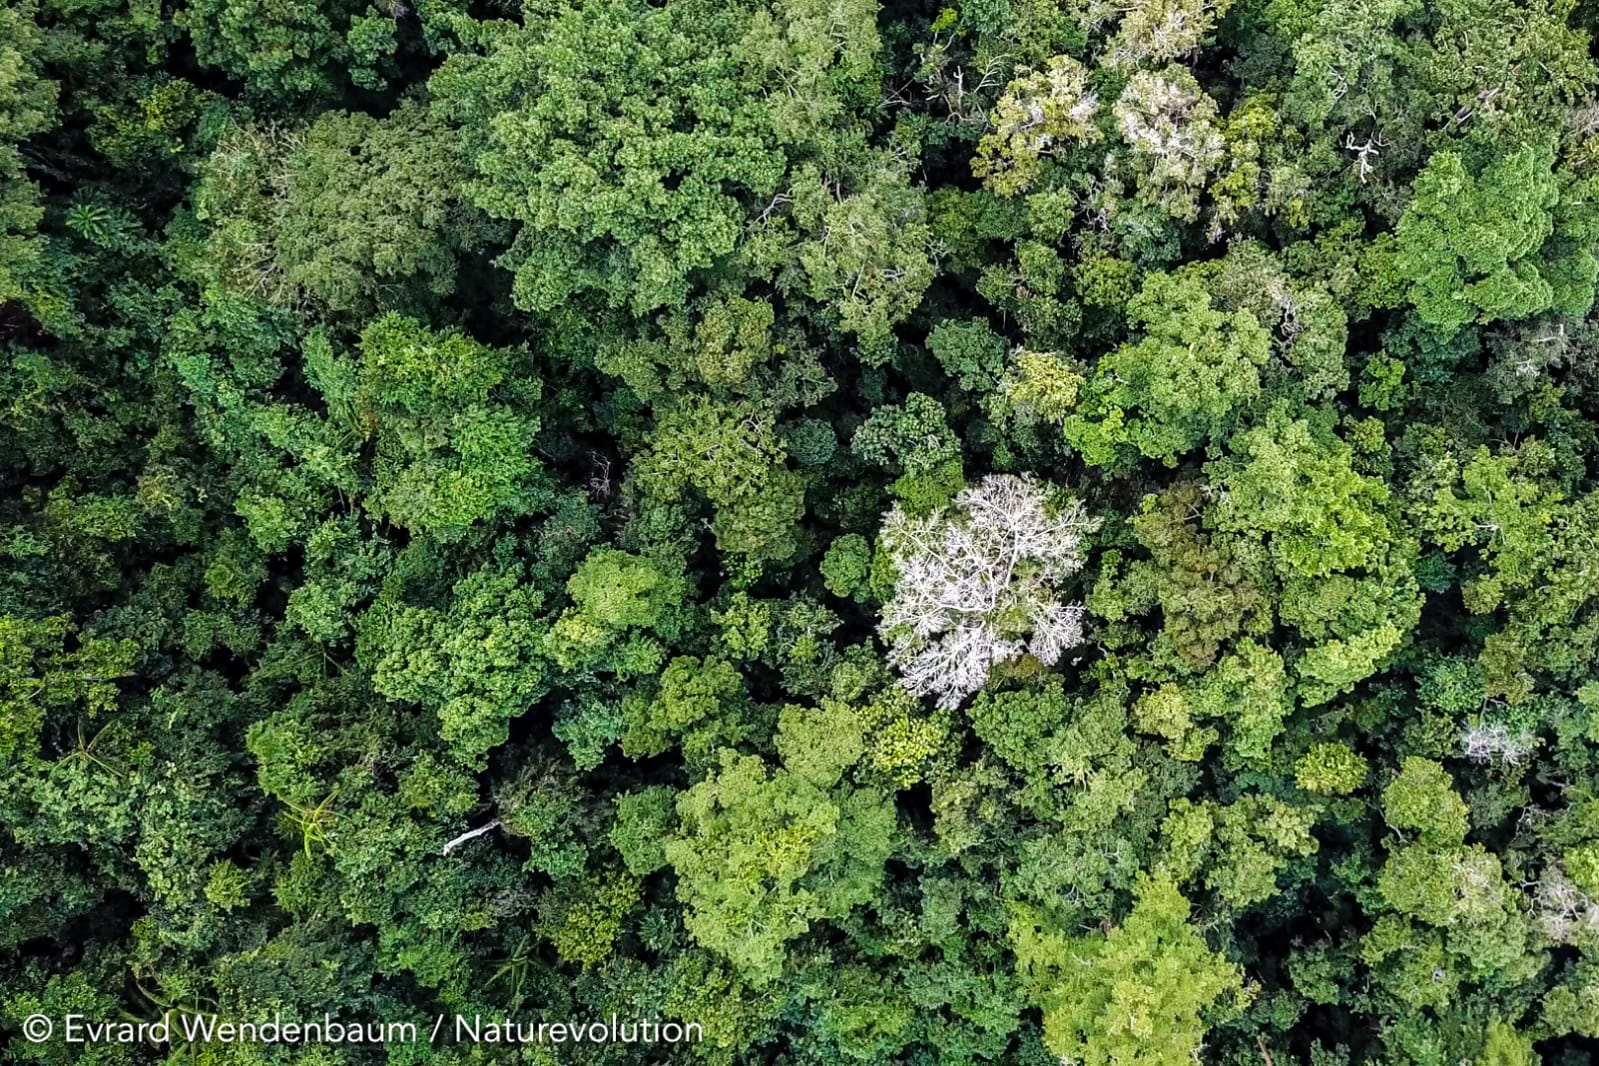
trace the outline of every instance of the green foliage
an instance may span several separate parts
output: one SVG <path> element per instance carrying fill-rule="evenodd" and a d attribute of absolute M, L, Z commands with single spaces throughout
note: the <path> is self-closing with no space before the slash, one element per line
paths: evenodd
<path fill-rule="evenodd" d="M 525 512 L 539 498 L 536 461 L 529 452 L 538 421 L 516 407 L 538 396 L 536 382 L 512 375 L 516 354 L 487 349 L 458 334 L 436 335 L 410 320 L 389 315 L 364 331 L 352 395 L 328 378 L 319 380 L 331 405 L 350 399 L 354 424 L 374 439 L 375 492 L 369 506 L 397 524 L 451 539 L 469 525 L 500 514 Z"/>
<path fill-rule="evenodd" d="M 1181 454 L 1226 432 L 1234 410 L 1251 402 L 1260 391 L 1259 371 L 1270 354 L 1270 337 L 1254 317 L 1240 310 L 1227 314 L 1213 308 L 1211 298 L 1197 275 L 1151 274 L 1128 308 L 1129 319 L 1146 333 L 1137 345 L 1125 345 L 1099 360 L 1079 402 L 1078 412 L 1065 421 L 1066 438 L 1091 462 L 1102 465 L 1113 462 L 1116 446 L 1131 445 L 1142 455 L 1174 465 Z"/>
<path fill-rule="evenodd" d="M 1163 831 L 1169 842 L 1166 863 L 1174 876 L 1185 882 L 1204 871 L 1204 885 L 1227 905 L 1239 909 L 1268 900 L 1278 893 L 1278 878 L 1289 861 L 1313 853 L 1318 846 L 1310 831 L 1314 819 L 1309 813 L 1264 796 L 1248 796 L 1224 807 L 1213 803 L 1194 805 L 1183 799 L 1174 802 Z"/>
<path fill-rule="evenodd" d="M 677 802 L 682 832 L 666 844 L 665 855 L 679 875 L 678 894 L 688 909 L 684 921 L 698 943 L 728 958 L 742 976 L 759 985 L 775 979 L 783 969 L 785 944 L 808 931 L 813 920 L 843 917 L 873 896 L 891 846 L 892 812 L 881 795 L 845 784 L 843 773 L 864 751 L 861 727 L 847 708 L 821 712 L 792 708 L 783 711 L 779 747 L 785 759 L 775 771 L 759 758 L 724 750 L 719 771 L 682 795 Z"/>
<path fill-rule="evenodd" d="M 853 596 L 865 589 L 871 568 L 871 548 L 865 538 L 857 534 L 847 534 L 830 545 L 821 565 L 822 576 L 829 592 L 841 597 Z"/>
<path fill-rule="evenodd" d="M 1071 55 L 1054 56 L 1042 71 L 1019 70 L 988 119 L 993 129 L 980 141 L 972 172 L 999 195 L 1015 195 L 1038 182 L 1045 162 L 1075 140 L 1091 144 L 1102 137 L 1095 123 L 1100 105 L 1088 85 L 1089 71 Z"/>
<path fill-rule="evenodd" d="M 653 629 L 670 636 L 675 631 L 677 610 L 685 592 L 682 579 L 664 570 L 653 561 L 610 548 L 592 550 L 566 584 L 573 605 L 565 610 L 550 628 L 547 644 L 551 657 L 564 669 L 592 668 L 606 662 L 618 673 L 640 673 L 659 667 L 662 646 L 648 635 Z"/>
<path fill-rule="evenodd" d="M 1592 305 L 1599 264 L 1592 249 L 1599 238 L 1599 219 L 1586 202 L 1592 195 L 1583 184 L 1555 174 L 1550 150 L 1526 147 L 1471 174 L 1461 156 L 1449 151 L 1434 155 L 1416 180 L 1414 197 L 1396 228 L 1395 269 L 1409 281 L 1408 296 L 1423 321 L 1447 334 L 1472 321 L 1486 322 L 1527 317 L 1552 309 L 1579 316 Z"/>
<path fill-rule="evenodd" d="M 869 359 L 875 360 L 892 347 L 891 327 L 908 316 L 933 278 L 933 266 L 928 253 L 933 234 L 925 221 L 922 190 L 910 184 L 902 168 L 884 160 L 873 160 L 873 165 L 856 178 L 860 190 L 841 196 L 838 182 L 813 166 L 802 167 L 794 174 L 792 220 L 807 237 L 798 242 L 793 253 L 805 276 L 804 292 L 835 315 L 839 329 L 857 336 Z"/>
<path fill-rule="evenodd" d="M 742 29 L 736 12 L 697 4 L 673 4 L 651 18 L 640 5 L 616 4 L 562 10 L 535 31 L 494 33 L 484 55 L 458 55 L 433 82 L 444 107 L 480 118 L 466 128 L 483 179 L 471 189 L 475 200 L 489 213 L 524 223 L 508 262 L 517 270 L 517 302 L 532 310 L 550 310 L 579 291 L 592 290 L 641 312 L 685 300 L 691 271 L 707 269 L 732 252 L 745 214 L 736 192 L 755 198 L 772 196 L 784 174 L 784 155 L 757 124 L 745 132 L 734 120 L 740 70 L 727 54 Z M 595 167 L 594 159 L 628 159 L 626 167 Z"/>
<path fill-rule="evenodd" d="M 56 98 L 55 86 L 35 68 L 42 38 L 29 4 L 9 5 L 0 15 L 0 86 L 0 303 L 26 298 L 29 288 L 25 280 L 29 265 L 40 254 L 34 231 L 44 212 L 37 200 L 37 190 L 25 173 L 19 146 L 24 139 L 48 129 L 53 123 Z"/>
<path fill-rule="evenodd" d="M 1222 1017 L 1244 999 L 1241 971 L 1212 952 L 1189 923 L 1189 904 L 1168 876 L 1158 875 L 1140 880 L 1135 905 L 1125 920 L 1103 934 L 1072 938 L 1041 925 L 1023 910 L 1012 918 L 1011 935 L 1024 985 L 1044 1010 L 1045 1041 L 1052 1054 L 1096 1066 L 1131 1066 L 1135 1064 L 1176 1065 L 1190 1060 L 1202 1043 L 1212 1018 Z"/>
<path fill-rule="evenodd" d="M 770 415 L 749 405 L 726 407 L 704 401 L 691 401 L 665 415 L 657 429 L 654 448 L 639 460 L 634 475 L 647 494 L 658 499 L 674 499 L 691 488 L 708 499 L 715 513 L 710 525 L 721 550 L 742 555 L 755 561 L 787 559 L 795 550 L 793 526 L 803 510 L 803 480 L 784 465 L 786 456 Z"/>
<path fill-rule="evenodd" d="M 1365 760 L 1346 746 L 1337 743 L 1323 742 L 1312 746 L 1295 764 L 1295 782 L 1301 788 L 1309 792 L 1333 795 L 1345 795 L 1356 791 L 1364 781 L 1368 772 Z"/>
<path fill-rule="evenodd" d="M 544 693 L 546 667 L 542 653 L 548 629 L 540 613 L 544 598 L 516 571 L 480 570 L 454 585 L 447 611 L 425 607 L 379 605 L 362 625 L 360 658 L 366 661 L 375 690 L 391 699 L 420 704 L 437 714 L 440 735 L 459 759 L 472 763 L 507 740 L 509 722 L 526 711 Z"/>
<path fill-rule="evenodd" d="M 678 739 L 686 757 L 696 765 L 706 764 L 718 748 L 735 744 L 745 735 L 740 713 L 744 703 L 742 679 L 732 664 L 722 659 L 701 660 L 693 657 L 679 657 L 670 662 L 660 676 L 659 690 L 651 702 L 635 701 L 626 709 L 626 731 L 622 738 L 623 752 L 633 757 L 658 755 L 666 749 L 671 739 Z"/>
<path fill-rule="evenodd" d="M 1513 1027 L 1502 1022 L 1494 1022 L 1488 1027 L 1481 1054 L 1476 1061 L 1479 1066 L 1534 1066 L 1538 1060 L 1530 1039 L 1518 1034 Z"/>
<path fill-rule="evenodd" d="M 529 310 L 550 311 L 575 294 L 590 292 L 639 313 L 684 302 L 697 275 L 726 267 L 746 226 L 782 193 L 814 224 L 880 224 L 885 203 L 869 193 L 850 198 L 816 197 L 823 174 L 789 169 L 804 158 L 827 152 L 848 107 L 874 73 L 878 39 L 868 9 L 856 3 L 831 10 L 799 0 L 772 11 L 678 0 L 655 11 L 633 0 L 555 9 L 551 17 L 520 31 L 501 26 L 484 35 L 484 53 L 454 55 L 431 83 L 447 111 L 469 118 L 464 129 L 482 178 L 470 188 L 474 201 L 491 214 L 523 223 L 506 261 L 516 272 L 516 300 Z M 893 286 L 862 301 L 854 258 L 861 255 L 860 271 L 883 249 L 862 241 L 857 251 L 798 253 L 814 291 L 848 287 L 843 313 L 845 328 L 861 328 L 871 304 L 900 290 Z"/>
<path fill-rule="evenodd" d="M 851 450 L 860 458 L 900 473 L 893 490 L 918 511 L 944 504 L 963 485 L 960 446 L 948 427 L 945 409 L 939 402 L 922 393 L 912 393 L 900 404 L 879 406 L 857 429 L 851 442 Z"/>
<path fill-rule="evenodd" d="M 629 872 L 641 878 L 666 865 L 665 842 L 670 836 L 675 813 L 675 794 L 670 788 L 656 786 L 636 792 L 625 793 L 616 797 L 616 818 L 609 833 L 609 840 L 621 855 Z"/>
<path fill-rule="evenodd" d="M 609 956 L 627 913 L 638 901 L 639 882 L 616 871 L 609 871 L 596 878 L 565 882 L 548 894 L 540 910 L 540 930 L 562 959 L 588 966 L 604 962 Z"/>
<path fill-rule="evenodd" d="M 1396 829 L 1417 831 L 1420 839 L 1437 843 L 1458 843 L 1464 839 L 1468 826 L 1466 805 L 1453 790 L 1450 778 L 1440 765 L 1421 758 L 1409 757 L 1404 762 L 1398 775 L 1383 791 L 1383 811 L 1388 824 Z"/>
<path fill-rule="evenodd" d="M 232 0 L 200 0 L 184 7 L 179 24 L 189 32 L 198 60 L 251 83 L 272 94 L 291 95 L 331 90 L 333 69 L 346 56 L 346 47 L 338 26 L 348 18 L 348 8 L 341 5 L 323 5 L 301 0 L 266 9 Z"/>
<path fill-rule="evenodd" d="M 927 339 L 928 348 L 950 376 L 963 388 L 974 391 L 992 391 L 1003 373 L 1007 350 L 1004 340 L 985 322 L 974 320 L 969 322 L 943 321 L 932 330 Z"/>
<path fill-rule="evenodd" d="M 45 1063 L 532 1062 L 837 1065 L 1579 1066 L 1599 1031 L 1599 317 L 1599 81 L 1592 0 L 977 1 L 948 10 L 853 0 L 284 0 L 15 0 L 0 10 L 0 1060 Z M 449 1018 L 699 1022 L 704 1041 L 600 1047 L 28 1041 L 25 1017 L 150 1020 L 174 1010 L 240 1022 Z"/>
<path fill-rule="evenodd" d="M 118 697 L 117 679 L 130 675 L 139 649 L 133 641 L 79 636 L 68 618 L 60 616 L 38 619 L 0 615 L 0 694 L 5 710 L 0 736 L 0 760 L 26 762 L 38 757 L 39 736 L 47 718 L 75 710 L 92 721 L 113 711 Z"/>
<path fill-rule="evenodd" d="M 1212 468 L 1230 490 L 1217 512 L 1217 525 L 1224 530 L 1248 530 L 1269 533 L 1273 562 L 1282 573 L 1323 579 L 1336 571 L 1375 567 L 1392 536 L 1381 510 L 1389 495 L 1381 482 L 1356 472 L 1348 446 L 1314 430 L 1305 419 L 1286 420 L 1276 414 L 1267 424 L 1241 433 L 1232 448 L 1237 459 L 1220 462 Z"/>
<path fill-rule="evenodd" d="M 407 289 L 444 296 L 455 289 L 458 257 L 494 238 L 496 231 L 464 204 L 460 190 L 470 175 L 453 134 L 425 109 L 406 104 L 378 122 L 363 114 L 326 113 L 304 131 L 303 142 L 290 166 L 282 205 L 274 205 L 275 221 L 269 238 L 286 280 L 335 311 L 363 312 L 413 299 Z"/>

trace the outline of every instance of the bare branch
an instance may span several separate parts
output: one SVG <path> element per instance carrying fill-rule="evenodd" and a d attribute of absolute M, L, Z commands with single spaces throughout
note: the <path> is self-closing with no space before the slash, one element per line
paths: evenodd
<path fill-rule="evenodd" d="M 496 819 L 480 827 L 466 832 L 444 844 L 440 855 L 447 855 L 458 846 L 491 832 L 502 825 L 501 819 Z"/>

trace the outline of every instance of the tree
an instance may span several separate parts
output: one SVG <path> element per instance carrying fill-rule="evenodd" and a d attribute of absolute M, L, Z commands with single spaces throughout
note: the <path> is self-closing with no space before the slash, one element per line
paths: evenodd
<path fill-rule="evenodd" d="M 1197 528 L 1190 518 L 1204 507 L 1204 489 L 1191 483 L 1179 483 L 1158 496 L 1145 497 L 1140 513 L 1129 520 L 1135 536 L 1151 558 L 1131 563 L 1124 574 L 1117 565 L 1107 564 L 1088 603 L 1095 612 L 1116 620 L 1130 609 L 1160 608 L 1163 625 L 1152 650 L 1160 661 L 1174 660 L 1187 670 L 1201 670 L 1214 663 L 1225 642 L 1243 633 L 1262 633 L 1266 627 L 1263 612 L 1268 608 L 1271 577 L 1258 553 L 1248 543 Z"/>
<path fill-rule="evenodd" d="M 903 686 L 916 695 L 936 695 L 939 706 L 951 709 L 984 685 L 992 666 L 1027 653 L 1049 666 L 1082 640 L 1082 607 L 1059 602 L 1059 585 L 1082 565 L 1082 541 L 1097 525 L 1076 502 L 1058 503 L 1046 486 L 1025 477 L 992 475 L 957 495 L 948 511 L 941 508 L 920 519 L 910 517 L 897 505 L 886 516 L 879 540 L 895 571 L 894 593 L 883 607 L 878 630 L 890 644 L 889 661 L 901 670 Z"/>
<path fill-rule="evenodd" d="M 723 660 L 680 657 L 669 663 L 660 677 L 660 687 L 653 700 L 632 700 L 626 708 L 627 729 L 622 738 L 623 751 L 633 757 L 659 755 L 673 739 L 679 743 L 691 765 L 709 765 L 717 750 L 737 744 L 749 732 L 743 718 L 745 700 L 741 677 L 730 663 Z"/>
<path fill-rule="evenodd" d="M 549 655 L 565 670 L 606 669 L 625 675 L 648 673 L 661 667 L 664 650 L 660 638 L 673 639 L 681 630 L 687 586 L 684 579 L 655 560 L 604 547 L 591 551 L 565 585 L 573 603 L 555 621 L 545 642 Z"/>
<path fill-rule="evenodd" d="M 627 913 L 638 901 L 640 884 L 629 875 L 620 871 L 607 871 L 601 877 L 576 879 L 562 884 L 547 894 L 541 906 L 540 923 L 541 931 L 563 959 L 589 966 L 600 964 L 609 958 Z"/>
<path fill-rule="evenodd" d="M 480 36 L 483 53 L 457 52 L 429 81 L 441 107 L 460 121 L 482 179 L 469 188 L 473 201 L 490 214 L 523 224 L 504 262 L 516 271 L 515 298 L 524 309 L 549 313 L 573 295 L 590 293 L 636 314 L 682 305 L 701 279 L 728 266 L 748 225 L 802 182 L 789 168 L 830 145 L 847 115 L 847 104 L 873 76 L 878 41 L 870 12 L 859 3 L 828 8 L 793 0 L 777 16 L 748 5 L 679 0 L 655 9 L 637 0 L 618 0 L 599 5 L 561 6 L 536 27 L 497 26 Z M 839 202 L 816 215 L 846 224 L 854 213 L 877 219 L 869 200 Z M 826 290 L 854 291 L 856 268 L 834 278 L 831 265 L 814 280 Z M 861 242 L 856 254 L 881 251 Z"/>
<path fill-rule="evenodd" d="M 1003 338 L 985 322 L 975 319 L 970 321 L 946 320 L 937 324 L 927 337 L 927 348 L 956 382 L 963 388 L 979 394 L 993 391 L 1004 373 L 1008 350 Z"/>
<path fill-rule="evenodd" d="M 1174 801 L 1163 831 L 1168 841 L 1167 865 L 1178 881 L 1188 881 L 1204 871 L 1204 885 L 1228 906 L 1241 909 L 1269 900 L 1278 893 L 1278 878 L 1292 861 L 1316 852 L 1319 842 L 1311 835 L 1314 813 L 1264 796 L 1250 795 L 1226 806 L 1210 803 L 1195 805 L 1186 800 Z"/>
<path fill-rule="evenodd" d="M 1197 1055 L 1212 1018 L 1223 1017 L 1246 1002 L 1241 969 L 1210 950 L 1189 922 L 1189 905 L 1168 874 L 1140 877 L 1133 909 L 1123 922 L 1098 935 L 1066 938 L 1019 909 L 1012 920 L 1011 936 L 1024 986 L 1044 1010 L 1045 1042 L 1052 1054 L 1091 1066 L 1179 1066 Z"/>
<path fill-rule="evenodd" d="M 866 538 L 857 534 L 848 534 L 837 539 L 829 547 L 821 566 L 823 578 L 829 592 L 840 597 L 855 596 L 863 592 L 867 583 L 871 567 L 871 547 Z"/>
<path fill-rule="evenodd" d="M 1324 742 L 1312 746 L 1295 764 L 1295 782 L 1300 788 L 1313 793 L 1342 795 L 1354 792 L 1365 780 L 1368 770 L 1365 760 L 1345 745 L 1328 742 Z"/>
<path fill-rule="evenodd" d="M 892 813 L 883 796 L 844 783 L 845 771 L 864 753 L 861 725 L 848 708 L 811 712 L 794 706 L 781 713 L 779 745 L 784 764 L 775 771 L 759 758 L 723 749 L 719 772 L 681 795 L 677 803 L 682 832 L 666 844 L 666 857 L 679 874 L 678 894 L 689 909 L 685 922 L 698 943 L 728 958 L 743 977 L 758 986 L 771 982 L 783 970 L 784 944 L 807 931 L 814 920 L 839 919 L 872 897 L 891 845 Z"/>
<path fill-rule="evenodd" d="M 1270 533 L 1272 556 L 1281 573 L 1323 578 L 1337 571 L 1375 567 L 1394 538 L 1382 509 L 1390 495 L 1381 481 L 1361 475 L 1353 468 L 1349 446 L 1314 430 L 1309 422 L 1274 413 L 1266 424 L 1242 431 L 1231 444 L 1234 457 L 1211 464 L 1209 469 L 1229 490 L 1214 518 L 1219 529 Z"/>
<path fill-rule="evenodd" d="M 321 5 L 298 1 L 266 9 L 228 0 L 198 0 L 183 7 L 177 21 L 188 32 L 199 60 L 249 82 L 268 94 L 290 96 L 332 90 L 336 69 L 348 52 L 341 28 L 354 13 L 353 4 Z"/>
<path fill-rule="evenodd" d="M 510 722 L 530 709 L 547 688 L 543 654 L 547 625 L 542 615 L 543 597 L 517 568 L 501 571 L 486 567 L 455 583 L 448 610 L 381 604 L 362 622 L 359 652 L 371 672 L 374 688 L 388 698 L 421 704 L 437 714 L 440 735 L 461 762 L 480 765 L 485 754 L 506 741 Z"/>
<path fill-rule="evenodd" d="M 32 57 L 39 54 L 40 33 L 29 4 L 18 4 L 0 12 L 0 51 L 0 85 L 0 304 L 25 296 L 24 276 L 28 263 L 38 254 L 33 232 L 43 215 L 34 186 L 26 178 L 18 144 L 26 138 L 49 128 L 54 117 L 55 87 L 34 69 Z"/>
<path fill-rule="evenodd" d="M 803 510 L 804 481 L 785 465 L 787 457 L 770 412 L 748 402 L 726 406 L 695 397 L 664 414 L 654 435 L 653 448 L 636 463 L 632 479 L 651 500 L 673 500 L 692 488 L 707 498 L 715 512 L 710 525 L 720 549 L 758 561 L 789 559 L 795 549 L 794 527 Z"/>
<path fill-rule="evenodd" d="M 1461 583 L 1466 609 L 1481 614 L 1505 609 L 1505 624 L 1485 639 L 1481 659 L 1488 676 L 1488 695 L 1508 695 L 1521 702 L 1531 693 L 1536 672 L 1568 676 L 1585 661 L 1594 635 L 1587 624 L 1571 625 L 1572 620 L 1585 617 L 1599 589 L 1592 582 L 1585 561 L 1592 555 L 1592 517 L 1599 509 L 1599 500 L 1587 493 L 1569 502 L 1560 486 L 1549 479 L 1550 454 L 1543 441 L 1528 440 L 1518 449 L 1495 454 L 1484 446 L 1469 457 L 1445 457 L 1416 479 L 1415 492 L 1426 500 L 1420 512 L 1429 538 L 1449 552 L 1470 548 L 1478 558 Z"/>
<path fill-rule="evenodd" d="M 1449 776 L 1439 764 L 1413 756 L 1405 760 L 1399 774 L 1383 791 L 1384 812 L 1388 823 L 1396 829 L 1417 831 L 1422 840 L 1438 843 L 1458 843 L 1464 839 L 1468 827 L 1466 806 L 1453 789 Z"/>
<path fill-rule="evenodd" d="M 212 222 L 219 241 L 219 269 L 239 283 L 297 303 L 303 294 L 337 312 L 370 314 L 375 309 L 396 308 L 413 312 L 454 290 L 460 257 L 494 239 L 498 229 L 465 202 L 462 189 L 471 173 L 456 138 L 431 111 L 409 102 L 380 120 L 361 113 L 327 112 L 301 131 L 234 127 L 205 162 L 197 197 L 200 214 Z"/>
<path fill-rule="evenodd" d="M 1260 371 L 1270 356 L 1271 338 L 1254 316 L 1244 311 L 1225 312 L 1217 308 L 1201 279 L 1191 273 L 1174 275 L 1151 274 L 1127 309 L 1130 322 L 1143 327 L 1145 337 L 1136 344 L 1126 344 L 1098 360 L 1074 414 L 1065 420 L 1065 437 L 1093 463 L 1112 463 L 1118 446 L 1132 445 L 1141 454 L 1174 465 L 1179 455 L 1226 432 L 1236 410 L 1252 402 L 1260 392 Z"/>
<path fill-rule="evenodd" d="M 608 303 L 625 305 L 640 313 L 685 302 L 691 272 L 709 268 L 733 251 L 745 214 L 738 193 L 753 199 L 776 193 L 786 166 L 783 154 L 759 125 L 733 122 L 738 71 L 726 58 L 742 22 L 731 12 L 675 3 L 653 16 L 630 2 L 595 7 L 562 9 L 535 34 L 504 28 L 486 37 L 486 53 L 454 55 L 431 81 L 442 106 L 464 116 L 499 116 L 493 121 L 473 121 L 465 128 L 484 179 L 472 191 L 477 204 L 493 215 L 525 223 L 507 259 L 517 273 L 517 302 L 531 310 L 550 311 L 575 293 L 597 289 Z M 653 105 L 644 106 L 638 79 L 652 85 Z M 625 163 L 615 168 L 594 165 L 613 158 Z"/>
<path fill-rule="evenodd" d="M 1019 70 L 998 101 L 989 119 L 992 130 L 981 139 L 973 166 L 974 175 L 985 180 L 985 185 L 1000 195 L 1011 196 L 1038 184 L 1045 162 L 1070 149 L 1074 142 L 1092 144 L 1102 138 L 1096 122 L 1100 109 L 1098 96 L 1089 83 L 1089 69 L 1069 55 L 1053 56 L 1042 71 Z"/>
<path fill-rule="evenodd" d="M 856 335 L 873 361 L 892 351 L 891 326 L 911 315 L 933 278 L 933 265 L 928 255 L 933 236 L 926 222 L 922 189 L 911 185 L 904 170 L 889 157 L 879 157 L 867 172 L 852 182 L 859 190 L 847 195 L 840 194 L 840 179 L 831 180 L 812 166 L 798 168 L 791 183 L 792 220 L 807 237 L 796 244 L 794 254 L 806 278 L 803 292 L 835 313 L 840 329 Z"/>
<path fill-rule="evenodd" d="M 1599 272 L 1599 216 L 1592 208 L 1587 183 L 1555 172 L 1553 155 L 1547 146 L 1529 146 L 1499 158 L 1473 173 L 1458 152 L 1435 153 L 1416 180 L 1414 196 L 1397 226 L 1394 267 L 1409 282 L 1408 297 L 1423 321 L 1448 335 L 1471 321 L 1524 318 L 1552 309 L 1580 316 L 1592 305 Z"/>
<path fill-rule="evenodd" d="M 410 319 L 391 314 L 373 323 L 362 334 L 360 363 L 353 373 L 322 352 L 311 366 L 331 408 L 344 422 L 336 428 L 373 441 L 373 483 L 367 507 L 400 525 L 447 539 L 459 538 L 470 525 L 499 515 L 528 513 L 544 498 L 538 464 L 530 452 L 539 421 L 527 410 L 539 392 L 537 379 L 518 372 L 524 358 L 514 351 L 489 349 L 458 333 L 436 334 Z"/>
<path fill-rule="evenodd" d="M 1145 63 L 1176 60 L 1195 51 L 1203 39 L 1232 6 L 1230 0 L 1159 0 L 1121 7 L 1099 0 L 1089 6 L 1093 18 L 1120 17 L 1116 33 L 1105 43 L 1109 62 L 1118 67 L 1134 67 Z"/>
<path fill-rule="evenodd" d="M 1187 69 L 1171 65 L 1160 72 L 1141 71 L 1130 77 L 1112 109 L 1119 133 L 1131 152 L 1130 163 L 1143 200 L 1178 218 L 1189 222 L 1198 216 L 1198 192 L 1223 159 L 1224 145 L 1216 123 L 1218 108 Z"/>
<path fill-rule="evenodd" d="M 852 452 L 863 459 L 902 473 L 894 485 L 895 492 L 911 507 L 918 510 L 946 502 L 962 482 L 960 444 L 949 429 L 946 410 L 938 401 L 923 393 L 913 392 L 901 403 L 880 405 L 856 430 L 850 445 Z"/>

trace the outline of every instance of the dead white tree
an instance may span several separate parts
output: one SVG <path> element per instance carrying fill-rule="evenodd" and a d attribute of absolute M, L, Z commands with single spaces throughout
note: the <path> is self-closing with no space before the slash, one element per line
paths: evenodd
<path fill-rule="evenodd" d="M 984 685 L 993 666 L 1028 652 L 1049 666 L 1083 640 L 1083 606 L 1061 602 L 1058 585 L 1081 567 L 1083 538 L 1099 524 L 1076 502 L 1054 507 L 1049 487 L 1027 476 L 991 475 L 957 495 L 952 506 L 915 519 L 896 506 L 886 517 L 880 538 L 895 565 L 896 591 L 883 608 L 879 631 L 890 646 L 889 661 L 902 673 L 902 684 L 915 695 L 935 695 L 940 706 L 951 709 Z"/>
<path fill-rule="evenodd" d="M 1344 149 L 1355 154 L 1358 180 L 1364 185 L 1375 170 L 1375 159 L 1381 156 L 1381 149 L 1388 146 L 1382 131 L 1378 130 L 1375 134 L 1369 135 L 1363 144 L 1357 144 L 1353 131 L 1346 133 Z"/>
<path fill-rule="evenodd" d="M 1546 868 L 1541 878 L 1531 886 L 1531 911 L 1537 927 L 1555 944 L 1567 944 L 1578 938 L 1588 939 L 1599 933 L 1599 905 L 1575 885 L 1558 863 Z"/>
<path fill-rule="evenodd" d="M 1527 730 L 1512 733 L 1504 724 L 1487 724 L 1478 722 L 1465 725 L 1461 733 L 1461 747 L 1463 756 L 1477 763 L 1495 763 L 1506 766 L 1517 766 L 1532 752 L 1536 745 L 1536 737 Z"/>

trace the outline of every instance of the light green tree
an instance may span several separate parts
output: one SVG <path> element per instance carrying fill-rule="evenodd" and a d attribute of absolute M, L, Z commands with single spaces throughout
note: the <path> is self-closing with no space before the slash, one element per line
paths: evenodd
<path fill-rule="evenodd" d="M 1133 909 L 1124 921 L 1105 933 L 1070 938 L 1040 923 L 1039 919 L 1020 907 L 1013 916 L 1010 935 L 1024 986 L 1044 1011 L 1045 1044 L 1053 1054 L 1085 1066 L 1182 1066 L 1196 1057 L 1212 1022 L 1227 1017 L 1246 1002 L 1241 968 L 1212 951 L 1189 922 L 1189 905 L 1168 873 L 1140 877 Z"/>
<path fill-rule="evenodd" d="M 1271 354 L 1271 337 L 1251 313 L 1217 309 L 1202 279 L 1195 274 L 1151 274 L 1128 308 L 1129 319 L 1145 333 L 1140 341 L 1123 345 L 1100 359 L 1082 393 L 1076 412 L 1065 421 L 1065 437 L 1092 462 L 1103 465 L 1114 461 L 1118 446 L 1131 445 L 1141 455 L 1174 465 L 1180 455 L 1227 432 L 1234 413 L 1260 393 L 1260 372 Z"/>
<path fill-rule="evenodd" d="M 784 709 L 778 745 L 784 761 L 775 770 L 758 757 L 723 750 L 719 772 L 679 796 L 680 834 L 665 845 L 666 858 L 678 872 L 678 895 L 687 908 L 685 923 L 699 944 L 728 958 L 746 980 L 765 985 L 782 973 L 786 943 L 808 931 L 814 921 L 841 918 L 874 896 L 891 846 L 894 819 L 892 807 L 883 795 L 849 785 L 844 774 L 866 751 L 860 721 L 851 708 L 840 705 L 830 710 Z"/>
<path fill-rule="evenodd" d="M 1052 57 L 1041 71 L 1020 70 L 1000 97 L 988 120 L 992 129 L 981 139 L 972 166 L 974 175 L 984 180 L 986 187 L 1003 196 L 1013 196 L 1039 183 L 1045 162 L 1071 149 L 1076 143 L 1091 144 L 1102 138 L 1096 123 L 1100 110 L 1098 96 L 1090 85 L 1088 68 L 1069 55 Z"/>

